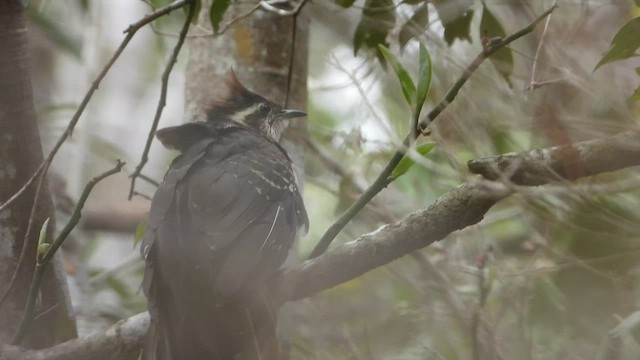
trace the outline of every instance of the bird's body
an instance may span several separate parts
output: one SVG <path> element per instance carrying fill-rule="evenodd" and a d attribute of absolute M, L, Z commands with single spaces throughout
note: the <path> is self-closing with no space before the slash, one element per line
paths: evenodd
<path fill-rule="evenodd" d="M 276 334 L 277 305 L 273 293 L 275 281 L 300 229 L 306 229 L 308 221 L 289 158 L 274 136 L 266 130 L 251 124 L 250 115 L 261 115 L 268 120 L 264 106 L 233 99 L 243 96 L 259 104 L 265 104 L 265 100 L 242 87 L 233 76 L 230 82 L 231 92 L 226 102 L 213 107 L 207 122 L 187 124 L 159 131 L 158 136 L 164 144 L 182 151 L 170 167 L 153 200 L 142 248 L 147 264 L 143 289 L 148 297 L 152 324 L 145 350 L 146 359 L 210 359 L 231 360 L 278 359 L 278 345 Z M 266 103 L 273 113 L 288 114 L 271 103 Z M 247 121 L 239 121 L 238 114 L 242 114 Z"/>

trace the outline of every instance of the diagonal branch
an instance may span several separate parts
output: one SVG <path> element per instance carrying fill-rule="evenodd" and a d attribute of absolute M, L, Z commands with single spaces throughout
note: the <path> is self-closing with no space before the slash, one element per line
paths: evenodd
<path fill-rule="evenodd" d="M 70 121 L 66 128 L 46 158 L 40 165 L 35 172 L 19 190 L 0 206 L 0 212 L 4 211 L 17 199 L 38 179 L 38 183 L 34 197 L 33 204 L 22 248 L 18 262 L 9 284 L 0 297 L 0 306 L 5 301 L 14 285 L 23 260 L 26 254 L 27 244 L 34 227 L 33 220 L 36 208 L 47 173 L 50 166 L 61 147 L 72 134 L 76 125 L 98 87 L 113 65 L 122 53 L 138 30 L 147 24 L 164 15 L 187 4 L 189 0 L 182 0 L 174 2 L 147 15 L 141 20 L 131 25 L 125 30 L 126 36 L 97 77 L 93 82 Z"/>
<path fill-rule="evenodd" d="M 118 160 L 117 164 L 114 168 L 103 173 L 88 182 L 68 222 L 53 242 L 47 247 L 42 248 L 39 244 L 35 270 L 29 291 L 27 300 L 20 324 L 14 336 L 12 343 L 18 344 L 22 341 L 28 330 L 34 317 L 35 306 L 43 276 L 48 264 L 62 244 L 81 219 L 81 215 L 84 205 L 95 185 L 102 180 L 116 173 L 120 172 L 125 163 Z"/>
<path fill-rule="evenodd" d="M 414 212 L 398 222 L 384 226 L 376 231 L 362 236 L 355 240 L 337 247 L 315 258 L 284 274 L 283 283 L 293 286 L 293 292 L 288 300 L 293 301 L 312 296 L 318 292 L 338 285 L 405 255 L 427 246 L 446 237 L 452 232 L 478 223 L 492 206 L 512 193 L 511 187 L 498 183 L 481 180 L 464 184 L 442 196 L 424 209 Z M 141 346 L 149 322 L 147 312 L 118 323 L 105 333 L 74 340 L 39 351 L 28 351 L 12 346 L 0 347 L 0 360 L 92 358 L 101 355 L 119 353 L 125 349 L 131 350 Z M 592 154 L 583 158 L 586 169 L 591 169 L 578 177 L 622 169 L 640 164 L 640 147 L 631 140 L 638 137 L 638 131 L 630 131 L 612 137 L 572 144 L 573 148 L 580 149 L 580 154 Z M 547 167 L 553 167 L 553 156 L 537 160 L 543 163 L 548 161 Z M 536 150 L 541 153 L 552 153 L 559 150 L 555 148 Z M 618 156 L 634 160 L 615 161 Z M 623 151 L 609 151 L 605 149 L 620 149 Z M 554 179 L 545 179 L 546 183 Z"/>
<path fill-rule="evenodd" d="M 189 10 L 179 36 L 176 44 L 161 77 L 161 92 L 153 122 L 148 134 L 147 140 L 140 162 L 136 167 L 134 171 L 131 175 L 131 184 L 128 198 L 130 199 L 134 196 L 136 178 L 137 180 L 148 160 L 148 156 L 153 139 L 158 126 L 159 121 L 166 103 L 167 92 L 169 77 L 176 62 L 177 62 L 177 58 L 184 43 L 192 20 L 195 15 L 197 7 L 193 0 L 189 0 Z"/>
<path fill-rule="evenodd" d="M 549 148 L 539 149 L 518 153 L 512 153 L 469 161 L 468 166 L 471 172 L 482 175 L 485 179 L 492 180 L 504 179 L 518 185 L 539 185 L 558 180 L 571 180 L 627 167 L 640 165 L 640 130 L 632 130 L 609 137 Z"/>
<path fill-rule="evenodd" d="M 389 176 L 404 156 L 406 150 L 414 141 L 419 133 L 412 128 L 403 141 L 401 145 L 375 180 L 365 191 L 327 230 L 311 253 L 310 258 L 314 258 L 324 253 L 334 239 L 359 211 L 383 189 L 387 187 L 394 179 Z M 472 61 L 445 96 L 445 97 L 434 109 L 430 111 L 426 118 L 417 125 L 421 133 L 425 133 L 428 127 L 447 107 L 450 103 L 454 101 L 459 91 L 479 66 L 494 53 L 514 41 L 532 32 L 537 24 L 550 14 L 556 8 L 555 4 L 539 16 L 529 25 L 503 39 L 499 39 L 488 44 L 478 56 Z"/>

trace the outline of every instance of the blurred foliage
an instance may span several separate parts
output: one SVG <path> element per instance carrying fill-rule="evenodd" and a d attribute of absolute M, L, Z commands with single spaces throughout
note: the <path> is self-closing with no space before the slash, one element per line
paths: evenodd
<path fill-rule="evenodd" d="M 628 189 L 637 183 L 637 169 L 531 190 L 497 204 L 480 224 L 459 232 L 419 252 L 430 266 L 423 266 L 411 255 L 296 305 L 293 359 L 473 359 L 473 336 L 480 339 L 479 358 L 530 359 L 604 358 L 606 344 L 614 344 L 625 360 L 634 358 L 637 343 L 618 324 L 634 330 L 632 315 L 638 310 L 640 248 L 638 244 L 640 192 Z M 560 2 L 545 36 L 536 75 L 530 71 L 544 22 L 531 38 L 519 41 L 490 59 L 493 66 L 482 65 L 434 125 L 433 139 L 439 146 L 414 164 L 357 217 L 340 239 L 345 242 L 434 201 L 438 196 L 470 178 L 464 164 L 467 159 L 552 145 L 548 132 L 563 131 L 573 140 L 597 137 L 638 126 L 624 92 L 610 80 L 613 75 L 588 74 L 603 54 L 592 46 L 601 29 L 581 27 L 598 7 Z M 449 1 L 395 3 L 397 22 L 384 38 L 389 45 L 377 45 L 389 65 L 386 73 L 374 62 L 365 70 L 353 67 L 352 77 L 365 91 L 350 95 L 361 100 L 347 116 L 331 112 L 331 105 L 314 102 L 310 118 L 310 133 L 315 142 L 329 150 L 359 183 L 368 184 L 389 158 L 412 123 L 405 109 L 413 96 L 412 77 L 420 66 L 418 41 L 430 50 L 434 65 L 433 84 L 424 108 L 433 108 L 479 50 L 483 39 L 502 37 L 528 24 L 532 14 L 542 12 L 542 5 L 527 9 L 493 2 Z M 313 179 L 337 190 L 322 195 L 335 197 L 336 202 L 325 200 L 328 206 L 339 203 L 338 212 L 351 203 L 358 188 L 323 165 L 313 154 L 308 154 L 307 169 Z M 479 273 L 490 290 L 485 305 L 480 309 Z M 532 79 L 551 80 L 548 86 L 523 94 Z M 388 132 L 383 136 L 357 132 L 372 123 Z M 487 247 L 494 248 L 483 271 L 477 268 L 477 261 Z M 554 116 L 566 129 L 544 129 L 546 116 Z M 358 137 L 363 152 L 350 150 L 348 136 Z M 476 333 L 471 331 L 471 318 L 477 310 L 482 321 Z M 619 18 L 607 28 L 614 33 L 625 23 Z M 366 91 L 371 82 L 380 84 L 381 94 Z M 321 224 L 331 224 L 330 210 L 321 216 Z M 315 76 L 334 73 L 335 67 L 329 65 Z M 369 114 L 376 112 L 386 123 L 382 125 Z M 359 3 L 341 1 L 340 5 L 348 8 Z M 429 10 L 442 21 L 429 21 Z M 542 105 L 551 107 L 551 114 L 541 111 Z M 360 21 L 364 9 L 353 16 Z M 543 95 L 553 99 L 542 104 Z M 619 184 L 627 178 L 631 185 Z"/>
<path fill-rule="evenodd" d="M 479 224 L 452 234 L 444 240 L 309 299 L 295 303 L 292 333 L 292 359 L 472 359 L 474 336 L 485 359 L 595 359 L 612 347 L 631 359 L 637 354 L 640 270 L 638 169 L 630 170 L 536 189 L 516 189 L 518 194 L 497 204 Z M 305 162 L 305 201 L 311 220 L 310 234 L 300 244 L 301 257 L 306 256 L 324 231 L 384 166 L 410 128 L 415 114 L 433 109 L 481 48 L 482 38 L 501 37 L 523 27 L 544 8 L 541 3 L 446 0 L 435 1 L 339 0 L 308 3 L 312 18 L 319 7 L 332 15 L 314 20 L 313 29 L 329 40 L 310 43 L 310 56 L 321 64 L 311 70 L 313 85 L 309 101 L 309 136 L 347 176 L 332 171 L 326 160 L 307 150 Z M 561 132 L 575 142 L 637 127 L 640 95 L 636 65 L 616 60 L 635 56 L 639 41 L 624 29 L 638 22 L 613 15 L 601 4 L 560 0 L 544 38 L 541 25 L 532 34 L 492 57 L 493 65 L 483 64 L 434 124 L 432 135 L 418 143 L 414 154 L 396 168 L 400 176 L 354 219 L 337 241 L 348 241 L 422 208 L 461 183 L 472 180 L 464 165 L 468 159 L 553 145 L 552 133 Z M 132 244 L 144 234 L 143 222 L 131 234 L 83 233 L 80 255 L 87 268 L 88 288 L 81 313 L 91 325 L 103 327 L 145 309 L 145 299 L 139 291 L 143 265 L 120 262 L 137 251 Z M 140 64 L 114 81 L 127 85 L 132 73 L 143 74 L 145 83 L 134 89 L 122 89 L 126 96 L 104 101 L 120 108 L 125 98 L 144 99 L 147 89 L 154 89 L 183 13 L 178 12 L 156 21 L 149 57 L 139 57 Z M 92 163 L 97 158 L 125 157 L 136 144 L 105 139 L 100 127 L 88 133 L 86 155 Z M 65 35 L 53 41 L 56 50 L 73 55 L 85 28 L 70 30 L 60 25 L 53 12 L 39 11 L 37 16 L 46 17 Z M 47 117 L 78 100 L 56 99 L 38 109 Z M 220 24 L 229 1 L 219 0 L 215 11 L 207 8 L 213 26 Z M 479 277 L 491 291 L 481 307 Z M 108 124 L 113 119 L 106 104 L 99 117 Z M 96 3 L 79 0 L 76 6 L 85 12 Z M 164 160 L 152 171 L 157 179 L 167 166 Z M 542 45 L 535 74 L 532 65 L 540 40 Z M 73 80 L 77 73 L 65 73 L 55 81 Z M 477 332 L 471 331 L 474 314 L 481 319 Z M 153 7 L 168 5 L 170 0 L 151 0 Z M 388 71 L 384 71 L 379 61 L 387 55 Z M 551 114 L 561 127 L 549 128 Z M 486 267 L 478 269 L 478 258 L 486 258 Z M 534 80 L 545 84 L 526 91 Z M 426 83 L 427 56 L 431 75 Z M 635 95 L 628 101 L 628 91 L 635 89 Z M 95 52 L 103 59 L 105 48 Z M 74 134 L 74 143 L 84 134 Z M 604 44 L 600 35 L 609 34 Z"/>
<path fill-rule="evenodd" d="M 639 56 L 636 49 L 640 48 L 640 27 L 640 16 L 626 23 L 616 34 L 611 42 L 611 47 L 603 56 L 596 66 L 594 71 L 598 69 L 601 66 L 613 62 Z"/>

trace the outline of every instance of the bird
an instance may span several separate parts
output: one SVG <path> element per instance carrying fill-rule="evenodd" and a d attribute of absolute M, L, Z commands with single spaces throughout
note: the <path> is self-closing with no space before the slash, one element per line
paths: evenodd
<path fill-rule="evenodd" d="M 156 136 L 164 146 L 180 152 L 169 167 L 152 200 L 146 229 L 140 250 L 146 264 L 142 288 L 147 297 L 150 316 L 150 328 L 146 338 L 142 358 L 158 360 L 275 360 L 281 357 L 276 331 L 278 305 L 277 280 L 284 270 L 283 264 L 295 247 L 295 240 L 308 231 L 309 221 L 290 158 L 279 142 L 289 120 L 306 117 L 303 111 L 286 109 L 246 88 L 231 69 L 225 80 L 228 92 L 222 99 L 213 101 L 206 114 L 206 121 L 188 123 L 158 130 Z"/>

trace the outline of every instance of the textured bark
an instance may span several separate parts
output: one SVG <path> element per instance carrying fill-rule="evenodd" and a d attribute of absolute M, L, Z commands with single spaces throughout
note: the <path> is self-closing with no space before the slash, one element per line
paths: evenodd
<path fill-rule="evenodd" d="M 608 137 L 548 148 L 506 154 L 469 161 L 468 166 L 472 173 L 479 174 L 489 180 L 507 179 L 518 185 L 540 185 L 559 180 L 572 180 L 605 172 L 613 171 L 627 167 L 640 165 L 640 130 L 632 130 Z"/>
<path fill-rule="evenodd" d="M 398 222 L 386 225 L 371 233 L 363 235 L 355 240 L 336 247 L 318 257 L 304 263 L 286 274 L 284 280 L 296 288 L 287 300 L 295 300 L 304 298 L 347 281 L 405 255 L 427 246 L 448 236 L 450 233 L 478 223 L 495 204 L 512 193 L 511 189 L 500 184 L 484 181 L 476 181 L 464 184 L 448 192 L 424 209 L 414 212 Z M 140 344 L 148 326 L 148 313 L 138 315 L 118 324 L 103 334 L 90 336 L 44 350 L 28 352 L 28 358 L 21 350 L 14 347 L 0 347 L 0 360 L 85 358 L 85 353 L 96 359 L 109 359 L 112 354 L 128 349 L 133 349 L 133 344 Z M 585 164 L 585 169 L 593 168 L 592 176 L 601 171 L 618 170 L 633 166 L 636 162 L 618 161 L 610 165 L 597 166 L 598 171 L 589 163 Z M 594 140 L 575 145 L 584 153 L 596 154 L 603 146 L 607 146 L 606 141 Z M 614 140 L 635 136 L 634 132 L 627 132 L 607 139 Z M 548 167 L 554 160 L 547 157 Z M 117 357 L 121 359 L 135 359 L 135 357 Z M 554 148 L 539 150 L 549 152 Z M 598 157 L 588 157 L 593 161 Z M 618 145 L 608 144 L 614 148 Z"/>
<path fill-rule="evenodd" d="M 36 121 L 27 56 L 27 31 L 23 8 L 19 0 L 0 0 L 0 48 L 2 52 L 0 59 L 0 202 L 6 201 L 31 177 L 43 159 L 41 144 Z M 10 341 L 20 321 L 35 265 L 35 256 L 39 230 L 46 218 L 50 218 L 53 225 L 53 208 L 48 189 L 42 189 L 33 221 L 34 227 L 29 238 L 25 239 L 36 188 L 34 185 L 0 215 L 0 294 L 4 293 L 18 264 L 24 241 L 27 241 L 26 253 L 15 283 L 6 300 L 0 308 L 2 323 L 0 327 L 0 343 L 6 343 Z M 68 304 L 63 291 L 64 280 L 55 266 L 47 271 L 41 293 L 41 308 L 25 342 L 25 346 L 38 348 L 52 345 L 75 335 L 75 325 L 68 316 Z"/>
<path fill-rule="evenodd" d="M 118 322 L 105 332 L 93 334 L 42 350 L 27 350 L 14 346 L 6 346 L 0 349 L 0 360 L 53 360 L 86 359 L 98 360 L 107 359 L 121 360 L 128 359 L 138 359 L 143 340 L 149 325 L 149 316 L 146 312 Z"/>
<path fill-rule="evenodd" d="M 304 9 L 300 13 L 295 20 L 290 16 L 281 16 L 259 9 L 246 18 L 235 20 L 238 16 L 246 15 L 256 5 L 239 2 L 229 8 L 221 25 L 234 21 L 221 36 L 193 37 L 189 41 L 190 49 L 186 76 L 185 121 L 191 121 L 203 118 L 205 110 L 212 101 L 224 95 L 225 87 L 221 85 L 228 71 L 233 68 L 242 83 L 254 91 L 277 103 L 284 102 L 288 108 L 305 110 L 307 99 L 307 68 L 309 19 Z M 306 123 L 302 121 L 291 122 L 282 142 L 296 166 L 296 171 L 302 180 L 302 146 L 306 132 Z M 198 26 L 212 31 L 208 11 L 201 11 Z M 208 9 L 211 1 L 203 0 L 202 9 Z M 289 75 L 291 75 L 289 99 L 286 99 Z M 295 24 L 295 44 L 293 42 Z"/>
<path fill-rule="evenodd" d="M 282 16 L 260 9 L 245 17 L 257 4 L 251 3 L 234 2 L 226 12 L 220 28 L 224 32 L 221 36 L 193 37 L 189 40 L 190 50 L 186 76 L 185 121 L 203 120 L 205 110 L 212 100 L 221 98 L 226 90 L 222 85 L 224 78 L 230 69 L 234 69 L 240 81 L 250 89 L 277 103 L 282 103 L 291 109 L 305 110 L 307 98 L 307 67 L 309 20 L 304 8 L 295 18 L 291 16 Z M 294 168 L 301 188 L 304 175 L 303 143 L 306 136 L 306 123 L 303 119 L 291 122 L 281 142 L 294 164 Z M 198 26 L 211 31 L 209 11 L 201 11 Z M 287 320 L 286 309 L 279 318 L 280 325 L 286 327 Z M 203 0 L 202 9 L 209 9 L 211 0 Z M 288 341 L 281 336 L 280 339 L 285 345 Z"/>

